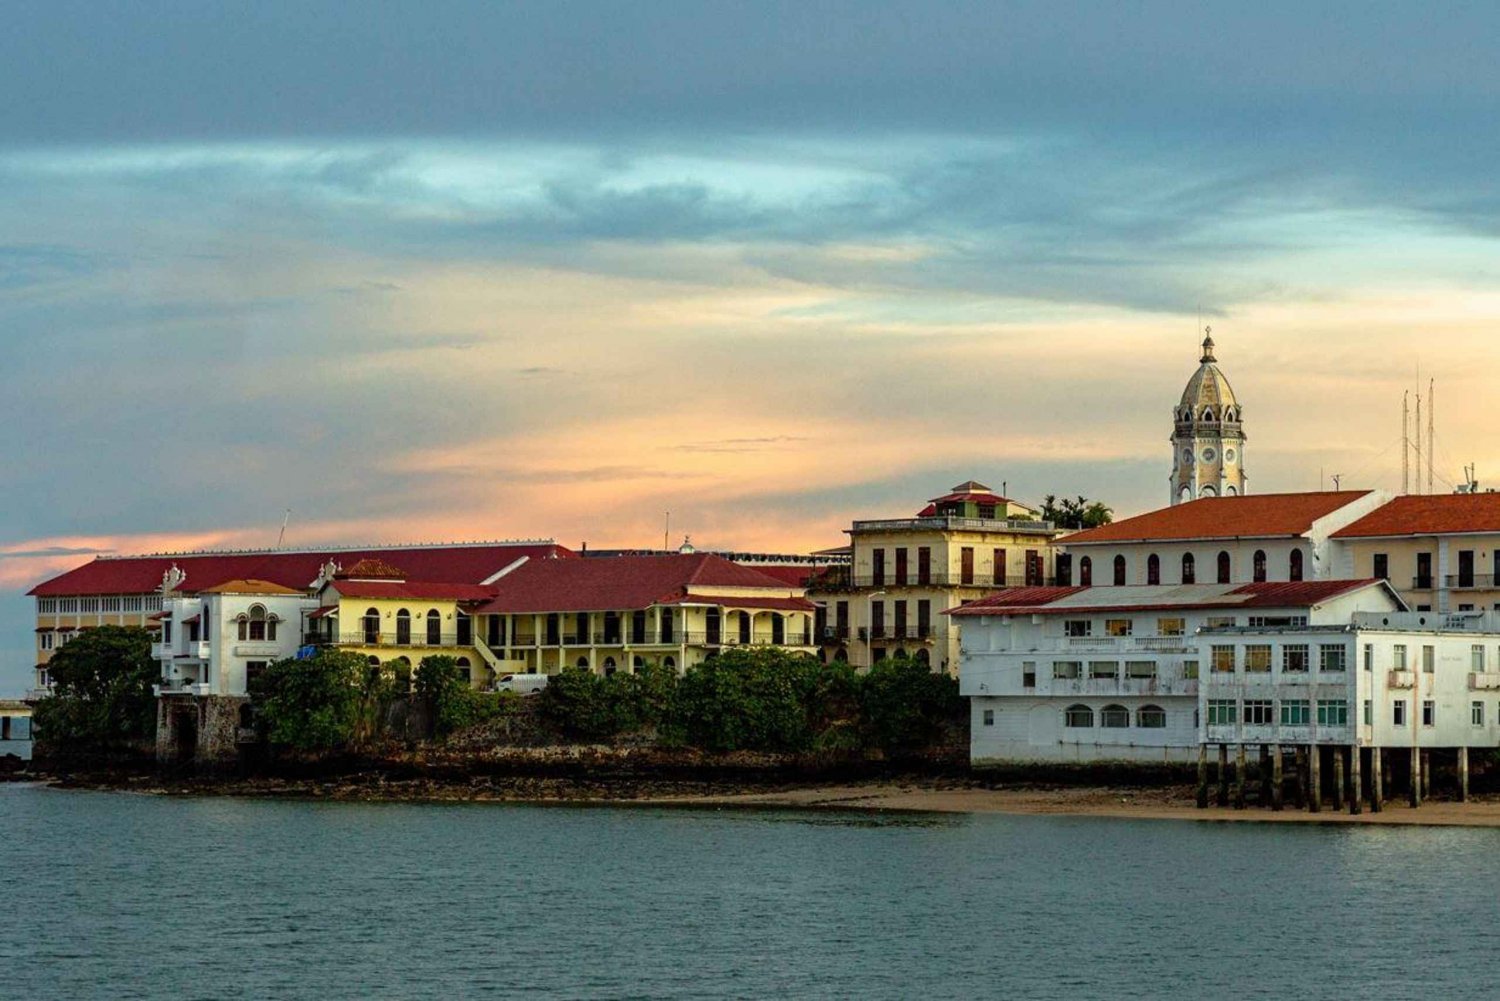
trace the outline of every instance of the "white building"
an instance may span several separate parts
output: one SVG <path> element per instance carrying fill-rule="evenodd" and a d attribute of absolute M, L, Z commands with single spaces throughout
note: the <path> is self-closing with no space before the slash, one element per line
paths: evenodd
<path fill-rule="evenodd" d="M 1015 588 L 951 611 L 961 626 L 960 685 L 971 706 L 971 762 L 979 764 L 1013 761 L 1196 761 L 1200 739 L 1200 684 L 1214 651 L 1204 638 L 1216 630 L 1346 628 L 1357 612 L 1395 613 L 1405 607 L 1385 583 L 1369 581 L 1108 587 Z"/>
<path fill-rule="evenodd" d="M 1058 585 L 1107 586 L 1252 583 L 1327 579 L 1340 576 L 1330 536 L 1386 503 L 1390 495 L 1377 491 L 1345 491 L 1206 498 L 1183 503 L 1063 537 L 1058 542 L 1066 552 L 1057 561 Z"/>

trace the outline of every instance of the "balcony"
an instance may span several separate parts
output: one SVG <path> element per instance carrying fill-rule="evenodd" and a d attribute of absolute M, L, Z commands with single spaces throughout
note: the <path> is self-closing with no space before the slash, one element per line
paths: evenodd
<path fill-rule="evenodd" d="M 1448 575 L 1443 578 L 1445 587 L 1450 589 L 1463 590 L 1478 590 L 1495 589 L 1499 586 L 1496 575 L 1490 574 L 1462 574 Z"/>
<path fill-rule="evenodd" d="M 987 519 L 950 516 L 933 516 L 916 518 L 873 520 L 857 520 L 852 523 L 851 534 L 883 532 L 958 531 L 1004 532 L 1048 536 L 1056 533 L 1052 522 L 1010 519 Z"/>
<path fill-rule="evenodd" d="M 1057 579 L 1043 576 L 1035 576 L 1028 580 L 1023 574 L 997 582 L 987 574 L 973 573 L 966 575 L 961 572 L 934 571 L 926 576 L 914 572 L 901 579 L 890 573 L 883 575 L 866 574 L 854 575 L 851 579 L 854 587 L 862 589 L 925 588 L 940 588 L 969 587 L 996 590 L 1008 587 L 1033 586 L 1054 586 Z"/>
<path fill-rule="evenodd" d="M 1398 670 L 1392 670 L 1388 672 L 1387 685 L 1388 689 L 1412 689 L 1415 685 L 1415 675 L 1412 671 Z"/>
<path fill-rule="evenodd" d="M 1434 584 L 1434 579 L 1431 575 L 1419 576 L 1413 578 L 1412 590 L 1423 591 L 1433 590 Z"/>
<path fill-rule="evenodd" d="M 1468 680 L 1468 686 L 1471 691 L 1491 691 L 1500 690 L 1500 673 L 1481 672 L 1469 673 Z"/>
<path fill-rule="evenodd" d="M 340 634 L 337 641 L 340 646 L 375 647 L 432 648 L 470 646 L 470 642 L 459 642 L 459 636 L 455 633 L 442 633 L 437 638 L 438 642 L 431 642 L 427 634 L 414 632 L 408 637 L 400 637 L 396 632 L 371 632 L 362 630 Z M 330 643 L 331 639 L 323 638 L 312 642 L 321 643 Z"/>

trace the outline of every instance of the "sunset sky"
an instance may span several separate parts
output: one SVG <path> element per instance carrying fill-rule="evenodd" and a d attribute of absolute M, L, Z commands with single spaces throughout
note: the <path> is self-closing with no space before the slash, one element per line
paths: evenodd
<path fill-rule="evenodd" d="M 34 657 L 27 587 L 96 553 L 272 544 L 290 507 L 289 545 L 548 536 L 570 546 L 659 545 L 664 512 L 701 547 L 810 549 L 839 544 L 851 517 L 902 515 L 971 476 L 1031 503 L 1048 493 L 1088 495 L 1127 515 L 1166 502 L 1171 408 L 1196 365 L 1201 313 L 1245 410 L 1251 491 L 1316 489 L 1333 472 L 1348 486 L 1399 488 L 1401 391 L 1437 379 L 1437 489 L 1449 490 L 1469 461 L 1500 485 L 1493 386 L 1500 362 L 1500 196 L 1497 192 L 1500 7 L 1371 3 L 1061 4 L 729 3 L 44 3 L 10 4 L 0 42 L 0 469 L 0 695 L 26 687 Z"/>

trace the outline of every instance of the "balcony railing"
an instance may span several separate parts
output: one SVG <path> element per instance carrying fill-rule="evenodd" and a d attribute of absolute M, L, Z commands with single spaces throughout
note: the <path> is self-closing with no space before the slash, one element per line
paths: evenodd
<path fill-rule="evenodd" d="M 1425 576 L 1419 575 L 1413 579 L 1412 590 L 1432 590 L 1434 586 L 1434 577 L 1430 575 Z"/>
<path fill-rule="evenodd" d="M 935 571 L 925 577 L 918 574 L 909 574 L 903 580 L 888 572 L 883 577 L 872 574 L 858 574 L 851 577 L 854 587 L 862 589 L 876 588 L 969 587 L 992 589 L 1025 586 L 1055 586 L 1056 577 L 1033 576 L 1029 579 L 1023 574 L 1009 576 L 997 583 L 991 575 L 976 573 L 966 575 L 960 572 Z"/>
<path fill-rule="evenodd" d="M 1497 587 L 1497 576 L 1492 574 L 1456 574 L 1444 576 L 1444 586 L 1451 589 L 1493 589 Z"/>
<path fill-rule="evenodd" d="M 468 642 L 460 643 L 457 633 L 444 633 L 439 635 L 437 642 L 431 642 L 427 634 L 414 632 L 408 637 L 400 637 L 395 631 L 385 631 L 375 632 L 357 631 L 340 634 L 337 641 L 340 645 L 349 646 L 382 647 L 405 647 L 428 648 L 468 646 Z M 312 643 L 325 643 L 333 642 L 328 638 L 324 637 L 308 641 Z"/>
<path fill-rule="evenodd" d="M 891 531 L 943 531 L 960 530 L 1002 532 L 1014 532 L 1030 534 L 1051 534 L 1056 530 L 1051 522 L 1020 519 L 988 519 L 951 516 L 932 516 L 915 518 L 874 520 L 855 520 L 852 525 L 852 533 Z"/>

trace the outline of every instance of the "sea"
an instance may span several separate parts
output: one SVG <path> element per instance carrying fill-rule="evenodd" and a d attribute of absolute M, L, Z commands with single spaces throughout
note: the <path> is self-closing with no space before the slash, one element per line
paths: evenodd
<path fill-rule="evenodd" d="M 1499 998 L 1500 831 L 1003 816 L 597 806 L 375 804 L 176 797 L 0 785 L 0 997 L 21 999 L 664 998 L 1093 998 L 1108 999 Z"/>

